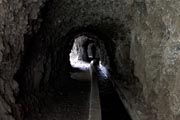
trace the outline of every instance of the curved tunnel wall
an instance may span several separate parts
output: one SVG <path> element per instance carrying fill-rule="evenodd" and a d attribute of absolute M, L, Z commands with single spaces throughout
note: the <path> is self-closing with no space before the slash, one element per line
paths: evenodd
<path fill-rule="evenodd" d="M 57 61 L 62 61 L 58 63 L 56 63 L 57 70 L 58 69 L 60 70 L 56 73 L 54 73 L 58 75 L 57 76 L 60 74 L 66 74 L 66 76 L 70 76 L 69 73 L 71 69 L 71 66 L 69 61 L 70 57 L 69 59 L 69 53 L 71 52 L 72 46 L 74 42 L 74 39 L 78 36 L 84 35 L 92 39 L 93 39 L 96 44 L 98 49 L 99 49 L 100 53 L 99 52 L 100 56 L 100 60 L 101 59 L 103 64 L 107 66 L 109 66 L 109 62 L 110 62 L 107 52 L 105 48 L 104 41 L 99 38 L 100 34 L 98 32 L 96 27 L 94 25 L 94 29 L 93 30 L 92 26 L 90 27 L 82 27 L 74 28 L 69 32 L 65 35 L 66 36 L 62 38 L 62 39 L 67 42 L 64 45 L 63 51 L 64 55 L 63 53 L 63 58 L 62 60 L 62 55 L 61 50 L 57 52 L 59 53 L 57 57 Z M 62 68 L 60 67 L 61 65 L 63 69 L 64 68 L 66 68 L 66 71 L 62 72 L 60 68 Z M 110 45 L 111 43 L 112 42 L 107 43 Z M 65 76 L 61 76 L 63 77 Z M 61 78 L 63 79 L 65 78 Z"/>
<path fill-rule="evenodd" d="M 15 100 L 14 95 L 18 94 L 18 83 L 12 78 L 17 71 L 24 76 L 14 77 L 20 84 L 20 93 L 29 83 L 28 90 L 36 89 L 49 82 L 54 83 L 63 78 L 64 73 L 69 74 L 61 68 L 67 68 L 69 64 L 63 64 L 64 60 L 68 60 L 69 51 L 73 43 L 65 40 L 67 33 L 74 28 L 92 26 L 103 38 L 105 47 L 111 63 L 116 69 L 112 71 L 117 73 L 114 79 L 121 83 L 121 88 L 125 88 L 128 89 L 127 96 L 131 96 L 128 103 L 132 105 L 132 108 L 136 110 L 139 117 L 143 120 L 178 120 L 180 115 L 179 100 L 180 102 L 179 93 L 179 38 L 180 4 L 178 0 L 169 1 L 167 0 L 152 1 L 140 0 L 131 0 L 111 1 L 107 0 L 99 1 L 96 0 L 92 1 L 87 0 L 83 1 L 79 0 L 74 1 L 70 0 L 54 0 L 46 4 L 46 6 L 42 12 L 42 18 L 37 19 L 37 15 L 39 11 L 39 8 L 42 4 L 42 0 L 25 2 L 23 1 L 9 1 L 11 2 L 0 1 L 1 16 L 0 29 L 1 32 L 0 37 L 0 53 L 1 77 L 0 81 L 1 89 L 0 102 L 4 107 L 0 111 L 4 119 L 12 120 L 20 114 L 14 111 L 20 111 L 19 105 L 15 104 Z M 26 33 L 31 35 L 35 35 L 37 37 L 29 37 L 25 39 L 23 35 Z M 27 62 L 24 64 L 21 60 L 25 58 L 22 56 L 27 56 Z M 8 111 L 14 114 L 14 116 L 4 114 Z M 40 23 L 42 24 L 39 30 L 39 23 Z M 33 47 L 28 47 L 31 43 Z M 27 31 L 29 27 L 29 33 Z"/>

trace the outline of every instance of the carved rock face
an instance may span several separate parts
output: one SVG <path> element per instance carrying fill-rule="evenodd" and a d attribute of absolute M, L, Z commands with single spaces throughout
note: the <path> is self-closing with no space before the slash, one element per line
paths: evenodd
<path fill-rule="evenodd" d="M 30 0 L 26 1 L 18 0 L 9 1 L 5 0 L 0 0 L 0 94 L 0 119 L 14 120 L 13 109 L 15 99 L 14 95 L 17 95 L 18 88 L 23 89 L 34 90 L 45 84 L 53 83 L 59 85 L 63 80 L 68 79 L 69 71 L 69 55 L 73 42 L 63 38 L 68 32 L 77 27 L 90 26 L 103 38 L 99 45 L 100 57 L 104 65 L 111 67 L 116 82 L 120 84 L 122 89 L 128 90 L 128 92 L 122 92 L 128 97 L 127 102 L 131 107 L 129 109 L 134 109 L 142 120 L 180 120 L 180 110 L 179 106 L 180 100 L 179 90 L 180 70 L 180 40 L 180 4 L 179 0 L 106 0 L 102 1 L 98 0 L 53 0 L 46 5 L 41 19 L 37 19 L 40 8 L 44 0 Z M 17 83 L 13 78 L 17 71 L 21 79 L 17 78 Z M 38 24 L 43 21 L 42 25 Z"/>

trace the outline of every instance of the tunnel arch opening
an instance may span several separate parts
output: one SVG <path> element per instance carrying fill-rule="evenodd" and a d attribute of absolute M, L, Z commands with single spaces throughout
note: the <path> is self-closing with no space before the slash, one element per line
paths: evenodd
<path fill-rule="evenodd" d="M 48 57 L 50 56 L 50 64 L 52 64 L 51 68 L 50 69 L 50 79 L 47 83 L 54 84 L 56 85 L 56 88 L 62 88 L 64 89 L 69 84 L 67 78 L 69 75 L 69 70 L 70 72 L 72 66 L 70 64 L 69 58 L 69 54 L 73 45 L 73 43 L 74 37 L 78 37 L 76 36 L 82 33 L 92 37 L 98 36 L 100 41 L 102 41 L 103 45 L 105 46 L 103 49 L 108 51 L 102 53 L 106 53 L 106 55 L 101 55 L 106 57 L 104 58 L 103 56 L 102 61 L 103 65 L 108 65 L 111 69 L 116 75 L 116 66 L 114 62 L 115 58 L 115 47 L 116 49 L 115 43 L 112 38 L 117 37 L 117 32 L 121 31 L 123 34 L 122 30 L 117 30 L 122 27 L 120 26 L 115 23 L 111 23 L 112 19 L 109 20 L 109 22 L 97 21 L 96 22 L 98 23 L 95 23 L 86 27 L 79 27 L 71 28 L 71 26 L 64 26 L 68 28 L 58 28 L 60 27 L 55 28 L 54 26 L 51 28 L 52 23 L 48 23 L 50 22 L 44 19 L 46 19 L 46 17 L 42 19 L 46 22 L 45 26 L 46 26 L 44 30 L 43 31 L 44 26 L 40 29 L 41 33 L 39 33 L 43 36 L 46 36 L 50 38 L 43 38 L 47 41 L 45 42 L 49 45 L 42 45 L 47 49 L 48 53 L 49 51 L 51 52 L 49 56 Z M 64 31 L 64 29 L 70 29 L 70 30 L 65 36 L 61 36 L 62 34 L 59 35 L 59 32 Z M 49 5 L 49 10 L 50 8 L 53 5 Z M 52 33 L 56 31 L 59 31 L 56 33 Z M 63 30 L 58 30 L 58 29 L 62 29 Z M 56 36 L 54 38 L 53 34 L 54 35 Z M 47 16 L 46 15 L 44 11 L 45 16 Z M 33 43 L 33 45 L 35 44 L 37 43 Z M 30 69 L 32 68 L 28 68 L 26 69 Z M 26 79 L 26 75 L 24 75 L 25 77 Z M 33 81 L 29 81 L 30 83 Z M 23 82 L 23 84 L 27 84 L 25 83 Z M 60 81 L 60 84 L 56 84 L 59 83 Z M 28 86 L 28 82 L 27 85 L 25 86 Z M 23 88 L 25 88 L 24 85 Z M 32 89 L 31 86 L 30 89 Z M 102 18 L 105 19 L 107 18 Z M 50 28 L 52 29 L 47 29 Z M 96 35 L 91 35 L 94 34 Z M 55 40 L 58 39 L 57 41 Z M 53 44 L 55 43 L 56 45 Z M 62 46 L 64 47 L 59 47 Z M 66 81 L 65 83 L 63 82 Z"/>
<path fill-rule="evenodd" d="M 110 60 L 113 60 L 109 54 L 108 52 L 112 50 L 107 48 L 114 46 L 113 45 L 112 40 L 113 39 L 105 35 L 106 34 L 97 30 L 99 29 L 95 28 L 88 27 L 86 28 L 81 28 L 77 29 L 70 31 L 71 32 L 66 35 L 68 39 L 65 40 L 68 42 L 70 42 L 69 47 L 70 48 L 73 48 L 76 40 L 79 36 L 80 38 L 83 36 L 90 38 L 96 39 L 97 40 L 95 42 L 97 46 L 95 47 L 99 47 L 98 50 L 99 50 L 97 54 L 99 54 L 99 56 L 98 55 L 95 57 L 99 57 L 102 62 L 103 64 L 108 66 L 110 70 L 110 67 Z M 102 79 L 98 81 L 100 92 L 102 109 L 104 110 L 102 112 L 103 116 L 103 120 L 116 119 L 121 117 L 121 115 L 119 115 L 118 111 L 124 111 L 124 109 L 125 109 L 120 100 L 117 94 L 113 89 L 112 81 L 110 80 L 105 81 Z M 88 60 L 87 59 L 90 55 L 91 54 L 89 50 L 89 55 L 86 52 L 86 58 L 85 60 L 80 54 L 80 59 L 83 60 L 89 64 L 90 61 Z M 69 60 L 69 70 L 73 69 L 72 68 L 71 60 L 70 62 Z M 130 119 L 127 113 L 124 113 L 126 117 L 125 119 L 130 120 Z M 86 49 L 88 53 L 88 50 L 87 50 L 93 42 L 86 46 Z M 72 55 L 67 54 L 70 56 L 66 56 L 70 59 L 71 59 L 71 56 Z M 71 54 L 72 50 L 73 49 L 70 49 L 69 52 Z M 112 105 L 112 103 L 116 103 L 116 105 Z M 116 34 L 114 33 L 109 33 L 109 35 L 112 34 Z M 76 57 L 78 57 L 77 53 L 75 54 L 77 55 Z M 114 62 L 115 61 L 111 61 L 112 62 Z M 105 51 L 106 53 L 103 52 Z M 123 108 L 121 109 L 118 108 Z M 76 49 L 75 47 L 74 49 Z M 75 58 L 77 59 L 79 58 Z M 71 36 L 73 37 L 70 37 Z M 110 106 L 112 107 L 109 107 Z M 110 110 L 107 110 L 108 109 Z"/>
<path fill-rule="evenodd" d="M 69 54 L 74 43 L 74 39 L 80 36 L 84 35 L 89 37 L 90 38 L 97 39 L 97 46 L 101 48 L 102 51 L 100 52 L 101 56 L 102 64 L 108 66 L 108 69 L 112 69 L 112 70 L 115 74 L 116 70 L 115 71 L 116 66 L 114 65 L 115 53 L 115 49 L 114 51 L 115 46 L 115 42 L 114 44 L 112 37 L 113 38 L 117 36 L 116 34 L 117 30 L 114 30 L 114 24 L 112 25 L 107 25 L 109 24 L 103 25 L 92 25 L 85 27 L 76 27 L 71 29 L 64 37 L 60 36 L 60 40 L 56 42 L 55 42 L 56 46 L 55 49 L 53 45 L 55 44 L 49 45 L 53 48 L 50 48 L 51 52 L 52 52 L 50 58 L 51 56 L 52 61 L 51 62 L 52 65 L 51 70 L 50 82 L 56 90 L 54 91 L 62 91 L 60 92 L 69 91 L 63 89 L 67 89 L 69 88 L 65 88 L 69 85 L 69 77 L 70 72 L 68 72 L 72 70 L 72 67 L 69 60 L 70 58 Z M 54 37 L 53 40 L 57 38 Z M 62 46 L 61 48 L 58 46 Z M 53 43 L 54 41 L 52 41 L 52 42 Z"/>
<path fill-rule="evenodd" d="M 74 73 L 71 73 L 71 78 L 77 79 L 75 78 L 83 79 L 83 78 L 88 80 L 91 78 L 89 73 L 90 67 L 92 63 L 94 60 L 98 60 L 97 69 L 98 67 L 99 72 L 99 76 L 105 78 L 103 79 L 108 79 L 109 75 L 109 73 L 107 67 L 102 64 L 101 57 L 102 59 L 101 53 L 101 49 L 106 49 L 104 48 L 99 48 L 101 43 L 97 36 L 94 35 L 92 39 L 92 33 L 90 37 L 87 32 L 85 35 L 84 33 L 81 33 L 74 37 L 74 42 L 73 46 L 69 55 L 70 61 L 71 66 L 74 70 L 75 71 L 79 70 L 79 73 L 78 72 Z M 83 77 L 87 76 L 87 78 L 85 78 Z M 80 71 L 81 71 L 83 72 L 80 73 Z M 79 74 L 80 76 L 78 76 Z M 81 76 L 81 78 L 79 77 Z M 84 73 L 86 74 L 83 74 Z"/>
<path fill-rule="evenodd" d="M 86 36 L 89 38 L 95 39 L 97 41 L 96 44 L 99 48 L 99 51 L 101 63 L 104 67 L 108 69 L 109 74 L 113 74 L 111 76 L 115 75 L 117 71 L 116 68 L 116 66 L 114 62 L 115 58 L 115 44 L 113 40 L 114 39 L 116 39 L 117 35 L 117 27 L 115 23 L 109 24 L 111 23 L 103 23 L 99 24 L 93 24 L 82 27 L 83 26 L 75 27 L 71 28 L 63 37 L 61 37 L 60 43 L 56 43 L 59 44 L 63 44 L 63 47 L 61 50 L 57 51 L 58 56 L 57 61 L 62 61 L 63 59 L 63 65 L 62 63 L 55 66 L 54 67 L 58 69 L 61 68 L 66 68 L 66 71 L 60 69 L 60 71 L 57 75 L 61 74 L 67 76 L 72 76 L 70 75 L 74 70 L 72 67 L 70 61 L 70 57 L 69 55 L 73 46 L 75 38 L 82 35 Z M 65 88 L 62 86 L 69 86 L 64 84 L 68 84 L 68 81 L 65 79 L 72 79 L 70 78 L 64 78 L 64 77 L 59 81 L 60 83 L 61 88 Z M 61 53 L 62 50 L 63 52 L 63 54 L 59 54 Z M 62 42 L 63 39 L 63 43 Z"/>
<path fill-rule="evenodd" d="M 88 52 L 88 49 L 89 45 L 93 44 L 95 45 L 95 49 L 93 50 L 95 50 L 97 46 L 95 42 L 97 42 L 91 38 L 89 38 L 89 37 L 82 34 L 78 36 L 74 39 L 74 43 L 73 46 L 71 50 L 71 53 L 69 55 L 70 59 L 70 63 L 72 67 L 77 67 L 83 65 L 79 63 L 84 63 L 84 65 L 89 63 L 91 60 L 92 59 L 88 56 L 90 56 Z M 97 53 L 97 51 L 93 51 L 96 53 Z M 95 56 L 94 57 L 95 59 Z"/>
<path fill-rule="evenodd" d="M 112 64 L 111 60 L 110 62 L 111 54 L 108 53 L 112 50 L 107 48 L 114 46 L 113 45 L 112 41 L 111 43 L 111 38 L 108 36 L 111 34 L 113 34 L 109 32 L 106 33 L 100 31 L 99 27 L 91 25 L 90 25 L 86 27 L 76 27 L 71 29 L 62 39 L 64 39 L 66 41 L 65 44 L 66 45 L 65 47 L 67 51 L 68 54 L 71 53 L 72 47 L 73 49 L 74 40 L 79 36 L 85 36 L 93 40 L 92 44 L 95 43 L 96 49 L 97 47 L 96 53 L 96 57 L 99 57 L 101 61 L 102 64 L 108 67 L 108 69 L 113 68 L 111 64 Z M 90 51 L 87 50 L 87 51 L 85 59 L 86 58 L 85 62 L 86 61 L 90 62 L 90 57 L 91 55 Z M 66 56 L 66 59 L 70 60 L 70 56 Z M 92 45 L 90 44 L 88 42 L 88 46 L 87 44 L 86 49 L 88 49 L 89 45 Z M 71 64 L 69 61 L 69 66 L 71 69 Z M 105 42 L 110 41 L 107 43 Z M 88 56 L 89 53 L 90 56 Z M 106 34 L 108 33 L 108 35 Z M 106 51 L 107 50 L 109 51 Z"/>

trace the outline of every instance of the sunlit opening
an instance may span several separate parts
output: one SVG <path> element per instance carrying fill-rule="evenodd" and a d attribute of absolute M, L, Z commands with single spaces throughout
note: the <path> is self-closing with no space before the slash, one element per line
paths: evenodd
<path fill-rule="evenodd" d="M 88 62 L 84 61 L 88 59 L 91 60 L 91 59 L 93 60 L 94 55 L 93 55 L 94 53 L 90 50 L 93 49 L 97 49 L 93 47 L 95 47 L 94 43 L 89 43 L 89 45 L 88 46 L 84 48 L 84 46 L 83 46 L 86 41 L 90 39 L 86 36 L 82 35 L 83 36 L 80 36 L 76 38 L 75 38 L 73 46 L 71 50 L 71 53 L 69 54 L 70 58 L 70 63 L 73 68 L 77 68 L 82 71 L 81 72 L 77 72 L 71 73 L 71 77 L 77 79 L 84 79 L 82 80 L 86 79 L 90 79 L 89 68 L 90 70 L 90 61 Z M 97 67 L 98 77 L 99 77 L 103 79 L 107 79 L 109 78 L 109 74 L 107 69 L 104 65 L 103 66 L 101 61 L 99 61 L 99 63 Z"/>
<path fill-rule="evenodd" d="M 84 49 L 83 49 L 82 45 L 85 41 L 85 40 L 89 39 L 85 36 L 80 36 L 78 37 L 77 37 L 74 41 L 73 47 L 72 47 L 70 55 L 70 63 L 73 68 L 78 68 L 82 70 L 88 70 L 90 66 L 90 65 L 89 63 L 84 61 L 83 58 L 83 57 L 85 53 Z"/>

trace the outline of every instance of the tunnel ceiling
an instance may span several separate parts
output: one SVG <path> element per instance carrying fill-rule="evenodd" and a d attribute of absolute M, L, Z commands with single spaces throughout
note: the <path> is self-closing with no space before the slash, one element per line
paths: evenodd
<path fill-rule="evenodd" d="M 94 33 L 103 41 L 100 45 L 103 57 L 108 57 L 112 70 L 114 83 L 118 84 L 122 94 L 125 94 L 127 104 L 131 106 L 130 110 L 134 111 L 138 111 L 136 114 L 140 120 L 180 120 L 180 110 L 179 105 L 180 97 L 179 92 L 180 66 L 179 38 L 180 40 L 180 19 L 179 15 L 180 11 L 180 5 L 179 0 L 153 0 L 149 1 L 145 0 L 78 0 L 75 1 L 69 0 L 53 0 L 45 2 L 45 0 L 37 0 L 21 1 L 23 0 L 10 1 L 0 0 L 0 89 L 0 106 L 4 106 L 0 110 L 0 118 L 7 120 L 21 119 L 21 115 L 24 105 L 35 98 L 26 99 L 27 95 L 36 94 L 37 99 L 43 98 L 41 93 L 48 91 L 52 88 L 63 91 L 63 80 L 68 79 L 70 66 L 69 61 L 69 54 L 73 44 L 72 37 L 79 32 L 85 31 Z M 10 112 L 10 115 L 5 114 Z M 101 59 L 108 60 L 106 58 Z"/>

